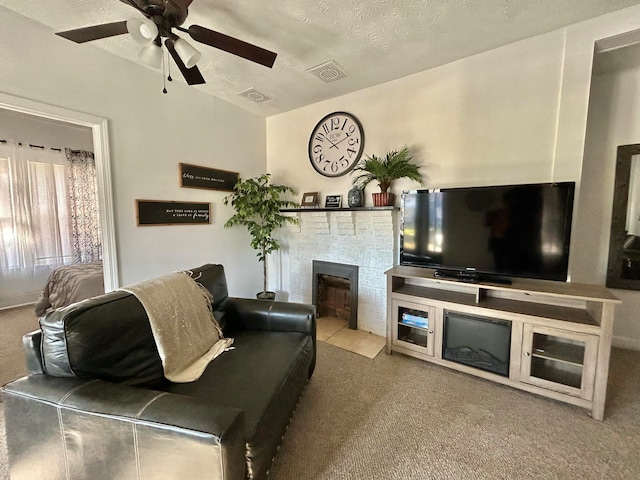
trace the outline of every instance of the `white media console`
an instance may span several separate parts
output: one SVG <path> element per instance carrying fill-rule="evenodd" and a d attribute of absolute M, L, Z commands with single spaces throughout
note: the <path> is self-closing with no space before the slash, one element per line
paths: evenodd
<path fill-rule="evenodd" d="M 397 266 L 387 271 L 387 353 L 398 352 L 510 386 L 588 409 L 595 420 L 603 420 L 615 306 L 621 302 L 602 286 L 515 278 L 512 284 L 470 283 L 434 277 L 434 270 L 413 267 Z M 486 341 L 475 330 L 468 340 L 481 345 L 456 345 L 465 335 L 465 324 L 475 329 L 474 319 L 480 332 L 487 327 Z M 507 347 L 494 344 L 500 336 L 498 329 L 506 330 Z M 474 350 L 480 351 L 481 359 L 474 365 L 469 359 Z M 451 354 L 454 346 L 466 355 L 456 357 Z M 503 366 L 491 367 L 491 357 Z M 499 362 L 502 350 L 505 358 Z"/>

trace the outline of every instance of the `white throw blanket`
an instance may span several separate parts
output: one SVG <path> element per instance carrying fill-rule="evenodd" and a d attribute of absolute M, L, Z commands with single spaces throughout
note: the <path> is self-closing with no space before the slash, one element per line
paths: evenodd
<path fill-rule="evenodd" d="M 144 308 L 148 316 L 153 334 L 163 366 L 165 377 L 173 382 L 184 383 L 197 380 L 210 362 L 230 347 L 234 339 L 224 338 L 211 310 L 211 294 L 185 273 L 177 272 L 128 286 L 120 289 L 135 295 Z"/>

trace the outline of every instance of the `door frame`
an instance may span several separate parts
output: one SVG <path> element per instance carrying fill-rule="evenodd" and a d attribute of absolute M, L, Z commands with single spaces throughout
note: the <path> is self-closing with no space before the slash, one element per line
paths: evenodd
<path fill-rule="evenodd" d="M 105 292 L 109 292 L 119 287 L 119 279 L 115 231 L 114 208 L 111 175 L 111 168 L 107 119 L 88 114 L 11 95 L 0 92 L 0 108 L 12 111 L 90 128 L 92 132 L 96 170 L 99 209 L 102 239 L 102 256 Z"/>

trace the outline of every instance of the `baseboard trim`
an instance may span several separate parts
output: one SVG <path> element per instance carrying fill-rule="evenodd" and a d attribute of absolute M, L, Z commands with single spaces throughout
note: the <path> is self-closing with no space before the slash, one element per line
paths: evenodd
<path fill-rule="evenodd" d="M 625 337 L 615 336 L 612 339 L 612 346 L 627 349 L 636 350 L 640 351 L 640 340 Z"/>
<path fill-rule="evenodd" d="M 35 302 L 28 302 L 20 304 L 2 307 L 0 307 L 0 312 L 13 309 L 19 308 L 32 305 L 35 305 Z"/>

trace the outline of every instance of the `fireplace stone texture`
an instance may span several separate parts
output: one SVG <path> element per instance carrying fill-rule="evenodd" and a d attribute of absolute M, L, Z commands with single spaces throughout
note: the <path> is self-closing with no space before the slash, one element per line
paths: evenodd
<path fill-rule="evenodd" d="M 275 281 L 279 283 L 281 289 L 287 292 L 290 301 L 295 302 L 312 303 L 312 261 L 315 260 L 355 265 L 359 267 L 358 307 L 357 324 L 359 329 L 382 336 L 386 336 L 386 279 L 384 272 L 393 266 L 397 249 L 397 210 L 386 210 L 287 213 L 298 217 L 299 224 L 285 227 L 279 232 L 279 237 L 284 247 L 273 265 L 272 273 L 279 277 Z"/>

